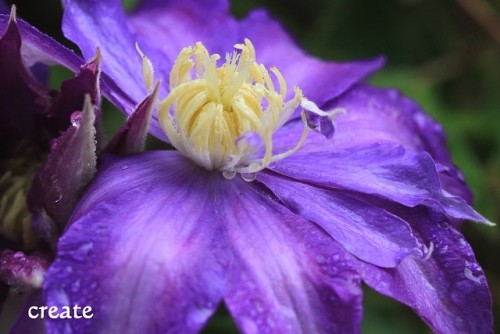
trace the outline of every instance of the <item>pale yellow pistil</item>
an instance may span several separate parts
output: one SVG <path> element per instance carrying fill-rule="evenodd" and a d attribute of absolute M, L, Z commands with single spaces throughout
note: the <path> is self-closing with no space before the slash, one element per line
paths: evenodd
<path fill-rule="evenodd" d="M 243 44 L 238 44 L 234 47 L 240 51 L 227 55 L 224 63 L 218 68 L 219 55 L 210 55 L 202 43 L 198 42 L 194 47 L 186 47 L 180 53 L 171 71 L 169 80 L 170 94 L 160 102 L 158 116 L 163 129 L 174 147 L 197 164 L 209 170 L 222 171 L 227 178 L 233 177 L 236 173 L 253 174 L 284 158 L 297 150 L 305 140 L 308 130 L 305 125 L 301 138 L 297 138 L 297 145 L 284 152 L 273 154 L 272 136 L 289 118 L 305 99 L 300 88 L 294 87 L 294 97 L 286 102 L 287 84 L 277 68 L 270 69 L 274 79 L 264 65 L 256 63 L 254 46 L 247 38 Z M 152 86 L 152 67 L 143 54 L 146 86 Z"/>

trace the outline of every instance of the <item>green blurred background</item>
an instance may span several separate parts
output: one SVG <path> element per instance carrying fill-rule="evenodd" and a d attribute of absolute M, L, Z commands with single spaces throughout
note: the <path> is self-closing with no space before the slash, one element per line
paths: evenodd
<path fill-rule="evenodd" d="M 448 134 L 448 144 L 455 162 L 461 168 L 476 196 L 475 207 L 492 221 L 500 223 L 500 1 L 487 0 L 282 0 L 233 0 L 233 13 L 241 18 L 252 8 L 265 7 L 286 26 L 299 43 L 312 54 L 325 59 L 346 60 L 372 57 L 382 54 L 387 56 L 387 67 L 371 79 L 375 85 L 398 88 L 421 104 L 435 119 L 442 123 Z M 362 333 L 426 333 L 430 331 L 410 310 L 367 289 L 364 303 L 365 313 Z M 471 224 L 464 226 L 463 232 L 475 250 L 476 255 L 485 270 L 494 299 L 496 328 L 500 329 L 500 267 L 498 263 L 500 252 L 500 229 Z M 60 31 L 61 8 L 58 0 L 34 1 L 33 0 L 5 1 L 17 4 L 18 14 L 43 31 L 71 47 L 71 43 L 65 41 Z M 226 311 L 220 310 L 205 333 L 236 333 L 235 329 Z M 108 129 L 115 129 L 122 118 L 114 109 L 107 108 L 105 116 L 111 124 Z M 56 69 L 51 80 L 55 86 L 69 73 Z M 128 7 L 133 6 L 134 0 L 126 1 Z"/>

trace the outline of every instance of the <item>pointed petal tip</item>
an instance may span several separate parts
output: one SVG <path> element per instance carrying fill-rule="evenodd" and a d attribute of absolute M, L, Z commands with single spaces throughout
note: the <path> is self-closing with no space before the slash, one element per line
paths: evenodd
<path fill-rule="evenodd" d="M 15 4 L 14 3 L 11 7 L 10 15 L 9 20 L 9 24 L 11 21 L 15 23 L 17 22 L 16 20 L 17 12 L 17 8 Z"/>
<path fill-rule="evenodd" d="M 18 40 L 19 46 L 21 43 L 21 36 L 18 25 L 17 18 L 17 9 L 14 3 L 11 7 L 10 14 L 9 12 L 9 17 L 6 28 L 2 36 L 1 37 L 2 39 L 6 37 L 8 38 L 14 36 L 15 39 Z"/>
<path fill-rule="evenodd" d="M 132 113 L 128 118 L 125 123 L 118 131 L 106 147 L 104 151 L 108 153 L 119 154 L 123 155 L 141 152 L 144 150 L 145 142 L 151 122 L 152 114 L 154 108 L 157 100 L 160 87 L 160 82 L 157 82 L 152 91 L 140 102 Z"/>
<path fill-rule="evenodd" d="M 482 222 L 486 225 L 493 227 L 497 226 L 497 224 L 487 219 L 484 220 L 486 221 Z"/>

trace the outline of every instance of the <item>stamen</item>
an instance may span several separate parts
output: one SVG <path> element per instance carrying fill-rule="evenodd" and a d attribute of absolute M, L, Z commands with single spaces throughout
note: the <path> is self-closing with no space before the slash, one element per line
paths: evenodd
<path fill-rule="evenodd" d="M 310 129 L 331 132 L 325 124 L 322 129 L 319 123 L 324 124 L 326 119 L 332 129 L 335 116 L 345 110 L 337 109 L 326 112 L 321 110 L 312 102 L 304 98 L 300 88 L 294 87 L 294 97 L 286 102 L 287 86 L 285 79 L 277 68 L 273 67 L 268 71 L 265 66 L 256 62 L 255 48 L 249 40 L 245 39 L 244 43 L 235 45 L 236 52 L 226 54 L 225 61 L 221 66 L 217 66 L 220 55 L 210 55 L 201 42 L 182 49 L 174 64 L 169 78 L 170 94 L 160 102 L 158 116 L 160 123 L 171 143 L 176 149 L 199 165 L 209 170 L 220 170 L 226 178 L 231 179 L 238 173 L 247 181 L 253 180 L 257 172 L 287 157 L 298 150 L 304 143 Z M 301 115 L 303 131 L 295 146 L 283 152 L 273 153 L 273 134 L 286 123 L 301 105 L 303 109 Z M 153 84 L 154 74 L 151 63 L 136 44 L 137 49 L 143 60 L 143 74 L 146 87 L 150 90 Z"/>
<path fill-rule="evenodd" d="M 217 66 L 220 56 L 210 54 L 200 41 L 193 47 L 184 48 L 180 53 L 170 75 L 170 94 L 159 103 L 159 120 L 172 145 L 205 169 L 222 171 L 225 177 L 232 178 L 236 173 L 245 174 L 247 180 L 252 180 L 252 175 L 294 152 L 301 146 L 307 135 L 308 129 L 304 125 L 304 131 L 296 146 L 288 151 L 273 155 L 273 147 L 272 136 L 290 117 L 304 99 L 301 90 L 295 86 L 294 97 L 289 101 L 285 101 L 287 90 L 286 82 L 278 69 L 273 68 L 269 71 L 262 65 L 255 62 L 255 50 L 250 40 L 245 40 L 243 44 L 234 45 L 237 51 L 226 55 L 224 64 Z M 278 85 L 278 92 L 275 88 L 275 81 Z M 145 73 L 151 72 L 146 68 Z"/>
<path fill-rule="evenodd" d="M 434 249 L 435 247 L 433 242 L 431 241 L 428 247 L 426 247 L 424 256 L 423 260 L 425 260 L 425 261 L 430 259 L 434 251 Z"/>
<path fill-rule="evenodd" d="M 335 120 L 338 114 L 342 114 L 346 113 L 346 110 L 342 108 L 336 108 L 332 110 L 328 111 L 324 111 L 320 109 L 315 103 L 304 98 L 300 103 L 302 108 L 306 111 L 307 124 L 310 129 L 318 132 L 322 134 L 327 138 L 332 138 L 335 130 Z"/>
<path fill-rule="evenodd" d="M 152 91 L 154 79 L 154 71 L 153 66 L 150 60 L 147 58 L 139 47 L 138 43 L 136 43 L 135 46 L 137 51 L 141 57 L 142 59 L 143 78 L 147 91 Z"/>

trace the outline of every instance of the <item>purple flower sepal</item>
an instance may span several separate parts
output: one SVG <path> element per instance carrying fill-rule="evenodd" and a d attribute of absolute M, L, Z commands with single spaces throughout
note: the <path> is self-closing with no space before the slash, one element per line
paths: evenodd
<path fill-rule="evenodd" d="M 14 10 L 9 17 L 7 26 L 0 39 L 0 70 L 2 74 L 0 80 L 0 150 L 2 154 L 2 160 L 11 155 L 21 141 L 31 146 L 39 146 L 39 150 L 47 146 L 50 138 L 44 127 L 40 126 L 43 122 L 43 114 L 49 103 L 48 99 L 49 91 L 44 86 L 34 79 L 33 75 L 26 69 L 21 52 L 21 38 Z"/>

